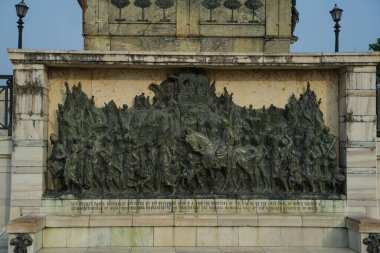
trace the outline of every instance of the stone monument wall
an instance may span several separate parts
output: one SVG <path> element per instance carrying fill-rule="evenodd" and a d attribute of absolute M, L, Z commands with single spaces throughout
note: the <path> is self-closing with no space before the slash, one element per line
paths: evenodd
<path fill-rule="evenodd" d="M 347 247 L 349 242 L 344 217 L 351 215 L 362 215 L 374 218 L 379 218 L 378 202 L 380 198 L 376 150 L 375 73 L 376 65 L 380 60 L 378 54 L 285 54 L 281 55 L 251 54 L 231 54 L 117 53 L 11 50 L 10 54 L 15 70 L 15 100 L 14 133 L 11 180 L 11 219 L 27 215 L 44 215 L 43 228 L 35 235 L 42 247 L 148 246 L 308 246 Z M 57 104 L 63 102 L 66 95 L 64 82 L 74 85 L 81 82 L 81 89 L 94 98 L 95 105 L 99 107 L 113 98 L 118 107 L 125 103 L 131 106 L 133 97 L 143 92 L 150 95 L 147 85 L 151 83 L 160 83 L 170 75 L 188 67 L 202 69 L 208 78 L 215 81 L 216 94 L 222 96 L 223 86 L 233 93 L 237 105 L 259 107 L 272 104 L 283 108 L 292 92 L 298 97 L 307 86 L 307 81 L 321 100 L 320 108 L 326 123 L 339 138 L 339 166 L 344 172 L 345 177 L 344 194 L 338 199 L 326 199 L 320 196 L 314 200 L 299 198 L 288 200 L 236 196 L 228 198 L 153 198 L 81 198 L 74 195 L 46 196 L 46 190 L 51 188 L 48 172 L 49 134 L 57 131 Z M 287 244 L 290 236 L 300 238 L 291 245 Z M 316 238 L 312 244 L 308 238 Z M 63 239 L 56 243 L 56 237 Z M 190 235 L 184 239 L 183 234 Z"/>
<path fill-rule="evenodd" d="M 118 1 L 124 4 L 109 0 L 85 0 L 83 4 L 83 31 L 86 50 L 107 50 L 156 51 L 190 52 L 289 52 L 290 44 L 296 40 L 291 33 L 291 0 L 258 0 L 253 11 L 244 4 L 251 1 L 219 1 L 219 5 L 209 5 L 205 3 L 214 1 L 203 1 L 199 0 L 185 1 L 180 0 L 168 1 L 170 7 L 165 10 L 165 17 L 163 17 L 163 10 L 152 1 L 144 10 L 133 3 L 136 1 Z M 232 10 L 227 8 L 224 4 L 226 2 L 235 2 L 227 6 L 235 6 L 233 20 L 232 17 Z M 212 12 L 212 17 L 210 17 L 210 8 L 216 7 Z"/>

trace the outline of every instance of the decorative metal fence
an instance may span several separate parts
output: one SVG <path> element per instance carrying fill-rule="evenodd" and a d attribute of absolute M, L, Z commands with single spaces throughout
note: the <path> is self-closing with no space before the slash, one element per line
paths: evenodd
<path fill-rule="evenodd" d="M 12 116 L 13 106 L 12 102 L 13 98 L 13 76 L 11 75 L 0 75 L 0 110 L 1 108 L 0 115 L 0 130 L 7 130 L 8 132 L 8 136 L 12 136 Z"/>

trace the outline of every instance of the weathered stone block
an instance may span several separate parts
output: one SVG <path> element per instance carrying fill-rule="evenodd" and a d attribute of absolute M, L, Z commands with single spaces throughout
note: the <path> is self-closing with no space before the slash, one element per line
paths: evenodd
<path fill-rule="evenodd" d="M 20 147 L 14 147 L 13 151 L 12 160 L 12 166 L 24 166 L 22 167 L 30 166 L 41 167 L 46 166 L 47 154 L 47 147 L 22 147 L 18 146 Z"/>
<path fill-rule="evenodd" d="M 341 214 L 302 214 L 302 227 L 330 227 L 328 226 L 335 227 L 345 227 L 345 216 Z"/>
<path fill-rule="evenodd" d="M 10 195 L 11 181 L 11 174 L 9 173 L 0 172 L 0 203 L 6 199 L 9 199 Z"/>
<path fill-rule="evenodd" d="M 323 246 L 326 247 L 342 248 L 346 248 L 347 246 L 347 231 L 346 229 L 338 228 L 324 228 L 323 233 L 324 240 L 323 241 Z"/>
<path fill-rule="evenodd" d="M 376 68 L 372 66 L 370 67 L 348 67 L 346 71 L 341 73 L 340 72 L 341 79 L 339 87 L 340 90 L 347 90 L 354 89 L 352 90 L 363 89 L 373 90 L 375 89 L 376 77 L 375 72 L 376 74 Z"/>
<path fill-rule="evenodd" d="M 47 74 L 45 70 L 38 70 L 20 69 L 16 69 L 14 72 L 14 90 L 15 94 L 19 94 L 24 91 L 29 91 L 30 93 L 37 89 L 40 87 L 48 88 L 47 78 Z"/>
<path fill-rule="evenodd" d="M 20 114 L 26 114 L 31 116 L 34 114 L 40 115 L 40 117 L 47 114 L 48 110 L 48 99 L 47 90 L 42 87 L 37 87 L 31 88 L 22 86 L 15 90 L 14 99 L 14 108 L 16 116 Z"/>
<path fill-rule="evenodd" d="M 353 142 L 351 141 L 371 142 L 375 143 L 376 139 L 376 123 L 374 122 L 347 122 L 344 124 L 340 124 L 340 132 L 343 132 L 343 134 L 340 134 L 340 140 L 348 141 Z M 346 139 L 343 139 L 345 135 Z"/>
<path fill-rule="evenodd" d="M 43 120 L 16 120 L 14 123 L 14 138 L 16 141 L 19 140 L 45 140 L 45 142 L 48 138 L 47 134 L 47 130 L 48 126 L 47 121 Z"/>
<path fill-rule="evenodd" d="M 259 227 L 258 234 L 258 246 L 280 246 L 282 245 L 282 241 L 280 240 L 281 236 L 281 230 L 277 227 Z M 273 240 L 273 238 L 278 238 L 275 240 Z"/>
<path fill-rule="evenodd" d="M 258 214 L 258 216 L 259 226 L 264 227 L 272 227 L 272 226 L 276 227 L 280 226 L 293 227 L 298 227 L 302 226 L 302 219 L 300 215 L 296 215 L 276 214 L 269 214 L 271 215 L 263 214 Z"/>
<path fill-rule="evenodd" d="M 132 215 L 108 215 L 92 214 L 94 215 L 90 215 L 90 227 L 127 227 L 132 226 Z"/>
<path fill-rule="evenodd" d="M 132 246 L 147 247 L 149 247 L 153 246 L 154 239 L 153 234 L 153 227 L 140 227 L 142 228 L 134 227 L 132 231 L 132 237 L 131 242 L 132 240 Z"/>
<path fill-rule="evenodd" d="M 23 200 L 38 200 L 38 202 L 41 206 L 41 198 L 45 190 L 44 183 L 44 175 L 40 174 L 12 174 L 11 181 L 11 190 L 12 188 L 11 194 L 12 206 L 22 206 L 27 205 L 27 201 L 23 204 Z M 22 202 L 16 205 L 16 201 Z"/>
<path fill-rule="evenodd" d="M 232 214 L 218 214 L 218 226 L 257 226 L 259 225 L 259 221 L 257 216 L 255 213 L 251 214 L 252 213 L 243 214 L 239 214 L 236 213 Z"/>
<path fill-rule="evenodd" d="M 201 228 L 197 228 L 197 246 L 218 246 L 218 228 L 214 227 L 203 227 Z"/>
<path fill-rule="evenodd" d="M 161 214 L 163 215 L 156 214 L 152 215 L 151 213 L 150 215 L 144 214 L 133 214 L 133 226 L 137 227 L 158 226 L 165 227 L 174 226 L 174 214 Z"/>
<path fill-rule="evenodd" d="M 106 247 L 110 246 L 111 240 L 111 229 L 109 228 L 89 228 L 89 247 Z"/>
<path fill-rule="evenodd" d="M 265 25 L 248 23 L 244 24 L 234 24 L 232 23 L 228 25 L 228 30 L 225 23 L 221 24 L 215 23 L 204 23 L 200 25 L 200 35 L 208 37 L 228 37 L 232 36 L 233 37 L 246 37 L 263 36 L 265 33 Z M 227 38 L 230 40 L 232 38 Z"/>
<path fill-rule="evenodd" d="M 51 227 L 55 228 L 64 227 L 89 227 L 89 215 L 47 215 L 46 218 L 46 227 Z"/>
<path fill-rule="evenodd" d="M 43 247 L 46 248 L 63 248 L 67 247 L 67 229 L 65 228 L 45 228 L 43 231 Z"/>
<path fill-rule="evenodd" d="M 211 226 L 212 227 L 217 226 L 217 215 L 215 214 L 175 214 L 175 218 L 174 223 L 175 221 L 175 226 L 186 226 L 184 227 L 192 226 L 207 227 Z"/>
<path fill-rule="evenodd" d="M 174 246 L 179 247 L 187 247 L 196 246 L 197 240 L 196 241 L 197 232 L 197 228 L 195 227 L 174 227 Z"/>
<path fill-rule="evenodd" d="M 80 228 L 70 227 L 66 229 L 67 248 L 79 247 L 83 247 L 84 248 L 89 246 L 89 242 L 90 230 L 87 228 Z"/>
<path fill-rule="evenodd" d="M 292 8 L 291 7 L 291 1 L 284 0 L 280 0 L 279 2 L 278 0 L 278 6 L 279 4 L 278 11 L 279 11 L 278 16 L 279 35 L 282 36 L 289 36 L 291 33 L 291 23 L 289 17 L 291 17 L 292 14 L 291 13 Z"/>
<path fill-rule="evenodd" d="M 363 116 L 372 115 L 376 115 L 376 97 L 374 96 L 364 97 L 366 96 L 349 96 L 347 97 L 343 97 L 339 99 L 339 105 L 340 109 L 339 112 L 340 116 L 345 116 L 346 120 L 347 121 L 351 121 L 351 116 L 355 116 L 358 115 Z"/>
<path fill-rule="evenodd" d="M 377 196 L 377 179 L 376 175 L 372 174 L 347 174 L 347 199 L 352 200 L 376 200 Z"/>
<path fill-rule="evenodd" d="M 111 230 L 111 247 L 127 247 L 132 246 L 132 228 L 130 227 L 112 227 Z"/>
<path fill-rule="evenodd" d="M 239 244 L 239 228 L 237 227 L 218 227 L 217 230 L 218 236 L 218 240 L 217 242 L 219 247 L 237 247 Z"/>
<path fill-rule="evenodd" d="M 306 246 L 319 247 L 323 246 L 323 238 L 324 240 L 323 233 L 323 228 L 314 228 L 310 227 L 310 228 L 305 227 L 303 228 L 302 229 L 301 236 L 300 240 L 302 244 L 302 246 Z"/>
<path fill-rule="evenodd" d="M 172 227 L 154 227 L 154 246 L 157 247 L 163 247 L 174 246 L 174 236 L 175 238 L 174 232 L 174 228 Z M 187 235 L 183 235 L 181 236 L 185 236 Z"/>
<path fill-rule="evenodd" d="M 238 228 L 239 240 L 239 247 L 256 246 L 260 245 L 259 244 L 258 239 L 258 228 L 256 227 L 240 227 Z"/>
<path fill-rule="evenodd" d="M 134 36 L 138 35 L 143 36 L 175 36 L 175 23 L 129 23 L 125 24 L 123 23 L 121 24 L 116 22 L 109 25 L 110 33 L 117 36 L 121 35 L 128 36 Z M 164 41 L 164 39 L 161 40 Z"/>
<path fill-rule="evenodd" d="M 376 150 L 371 148 L 352 148 L 340 147 L 340 165 L 345 167 L 364 168 L 376 168 L 377 160 L 376 154 Z"/>

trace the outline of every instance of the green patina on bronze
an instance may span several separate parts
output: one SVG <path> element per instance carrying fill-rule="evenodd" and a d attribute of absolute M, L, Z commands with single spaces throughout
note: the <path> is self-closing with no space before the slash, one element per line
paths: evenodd
<path fill-rule="evenodd" d="M 94 97 L 90 98 L 82 91 L 80 84 L 70 89 L 66 83 L 66 99 L 64 105 L 58 105 L 59 133 L 51 135 L 52 151 L 49 168 L 54 180 L 55 191 L 49 194 L 73 194 L 79 197 L 94 198 L 104 197 L 113 198 L 179 197 L 212 198 L 220 197 L 263 198 L 294 198 L 333 199 L 342 198 L 342 185 L 346 179 L 337 164 L 335 146 L 338 138 L 331 134 L 323 119 L 319 101 L 309 86 L 298 100 L 293 93 L 284 109 L 278 108 L 272 105 L 268 108 L 256 109 L 238 106 L 233 101 L 233 94 L 224 89 L 224 94 L 217 96 L 215 90 L 215 83 L 210 83 L 206 75 L 190 72 L 186 72 L 170 77 L 159 85 L 151 84 L 148 88 L 156 94 L 152 99 L 142 94 L 135 97 L 134 106 L 130 108 L 126 105 L 119 109 L 112 100 L 102 108 L 95 107 Z"/>
<path fill-rule="evenodd" d="M 13 246 L 14 246 L 14 248 L 13 252 L 16 253 L 27 253 L 27 247 L 31 246 L 33 242 L 33 241 L 30 235 L 25 233 L 21 233 L 17 234 L 16 238 L 11 239 L 10 241 L 10 245 Z"/>

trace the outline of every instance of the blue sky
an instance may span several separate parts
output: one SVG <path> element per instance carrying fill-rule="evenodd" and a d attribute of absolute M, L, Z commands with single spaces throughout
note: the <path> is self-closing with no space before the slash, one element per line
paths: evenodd
<path fill-rule="evenodd" d="M 374 43 L 380 35 L 380 0 L 297 0 L 297 7 L 300 13 L 300 20 L 295 33 L 300 39 L 290 49 L 294 52 L 330 52 L 334 50 L 334 35 L 333 28 L 334 24 L 329 13 L 336 2 L 344 11 L 341 23 L 340 48 L 341 52 L 362 51 L 367 51 L 369 43 Z M 35 49 L 58 49 L 79 50 L 83 49 L 81 10 L 76 0 L 24 0 L 30 8 L 28 14 L 24 19 L 25 25 L 23 37 L 23 47 Z M 17 18 L 14 5 L 21 0 L 0 0 L 0 74 L 12 74 L 12 68 L 7 55 L 7 48 L 17 48 Z"/>

